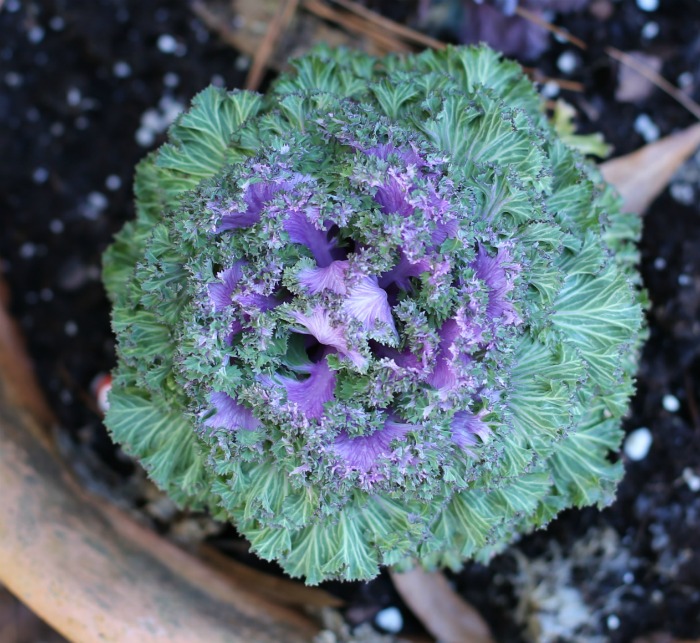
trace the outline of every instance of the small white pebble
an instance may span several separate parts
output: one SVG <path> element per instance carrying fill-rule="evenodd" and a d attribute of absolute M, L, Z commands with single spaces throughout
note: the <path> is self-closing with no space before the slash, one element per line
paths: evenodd
<path fill-rule="evenodd" d="M 623 582 L 628 585 L 633 583 L 635 579 L 634 574 L 631 572 L 625 572 L 623 576 Z"/>
<path fill-rule="evenodd" d="M 662 592 L 660 590 L 656 589 L 652 591 L 650 598 L 652 603 L 656 604 L 660 604 L 663 600 L 664 597 Z"/>
<path fill-rule="evenodd" d="M 79 130 L 86 130 L 89 125 L 89 119 L 84 116 L 80 116 L 75 119 L 74 124 L 75 128 Z"/>
<path fill-rule="evenodd" d="M 168 34 L 162 34 L 157 41 L 157 47 L 162 53 L 171 54 L 177 50 L 178 44 L 176 40 L 172 35 Z"/>
<path fill-rule="evenodd" d="M 692 284 L 692 277 L 689 275 L 682 273 L 678 275 L 678 281 L 679 285 L 684 286 L 688 286 Z"/>
<path fill-rule="evenodd" d="M 652 435 L 648 428 L 644 427 L 640 427 L 629 434 L 624 443 L 624 452 L 628 458 L 634 461 L 641 461 L 646 457 L 650 449 L 652 442 Z"/>
<path fill-rule="evenodd" d="M 64 331 L 69 337 L 73 337 L 77 335 L 78 331 L 78 325 L 73 321 L 71 320 L 66 323 L 64 327 Z"/>
<path fill-rule="evenodd" d="M 152 145 L 155 140 L 155 136 L 152 130 L 144 127 L 140 127 L 136 132 L 135 139 L 138 144 L 143 147 L 148 147 Z"/>
<path fill-rule="evenodd" d="M 105 181 L 105 185 L 108 190 L 112 191 L 116 191 L 121 187 L 122 183 L 121 179 L 118 175 L 112 174 L 107 177 Z"/>
<path fill-rule="evenodd" d="M 62 136 L 65 131 L 65 127 L 62 123 L 57 121 L 53 123 L 50 127 L 50 132 L 52 136 L 57 137 Z"/>
<path fill-rule="evenodd" d="M 659 31 L 659 26 L 655 21 L 651 21 L 646 23 L 643 27 L 641 32 L 643 37 L 650 40 L 654 38 L 658 35 Z"/>
<path fill-rule="evenodd" d="M 120 78 L 128 78 L 131 74 L 131 67 L 127 62 L 123 61 L 116 61 L 113 66 L 113 73 L 115 77 Z"/>
<path fill-rule="evenodd" d="M 177 73 L 171 72 L 167 72 L 163 77 L 163 83 L 166 87 L 173 88 L 178 87 L 180 79 Z"/>
<path fill-rule="evenodd" d="M 82 97 L 81 93 L 79 89 L 72 86 L 68 91 L 66 95 L 66 99 L 67 103 L 71 106 L 77 106 L 80 104 Z"/>
<path fill-rule="evenodd" d="M 239 71 L 243 71 L 247 70 L 250 66 L 251 61 L 249 57 L 244 55 L 239 55 L 234 62 L 235 69 Z"/>
<path fill-rule="evenodd" d="M 21 5 L 20 0 L 7 0 L 7 1 L 4 7 L 5 10 L 10 13 L 13 13 L 19 10 Z"/>
<path fill-rule="evenodd" d="M 670 187 L 670 193 L 672 198 L 678 203 L 689 206 L 693 204 L 695 200 L 695 194 L 692 184 L 680 182 L 678 183 L 673 183 Z"/>
<path fill-rule="evenodd" d="M 215 86 L 218 87 L 223 87 L 225 86 L 225 82 L 224 78 L 220 75 L 218 74 L 214 74 L 210 79 L 210 83 Z"/>
<path fill-rule="evenodd" d="M 614 614 L 608 616 L 606 623 L 609 630 L 613 631 L 617 630 L 620 626 L 620 620 L 618 616 Z"/>
<path fill-rule="evenodd" d="M 33 243 L 29 242 L 25 242 L 19 249 L 19 254 L 21 258 L 25 259 L 29 259 L 35 256 L 37 248 Z"/>
<path fill-rule="evenodd" d="M 12 71 L 5 73 L 4 80 L 9 87 L 14 88 L 21 86 L 23 82 L 23 77 L 19 73 Z"/>
<path fill-rule="evenodd" d="M 49 21 L 49 25 L 51 29 L 55 31 L 59 31 L 63 29 L 65 25 L 64 19 L 60 16 L 53 16 Z"/>
<path fill-rule="evenodd" d="M 45 33 L 44 29 L 40 26 L 36 25 L 29 29 L 27 34 L 29 41 L 33 44 L 38 44 L 43 40 Z"/>
<path fill-rule="evenodd" d="M 378 612 L 375 618 L 375 623 L 385 631 L 395 634 L 400 632 L 403 627 L 403 617 L 400 610 L 395 607 L 389 607 Z"/>
<path fill-rule="evenodd" d="M 559 57 L 557 61 L 557 66 L 561 72 L 565 74 L 569 74 L 573 72 L 576 68 L 578 64 L 578 60 L 576 55 L 570 51 L 564 51 Z"/>
<path fill-rule="evenodd" d="M 660 132 L 658 127 L 647 114 L 641 114 L 635 119 L 634 126 L 635 131 L 641 135 L 646 142 L 651 142 L 656 140 L 659 138 Z"/>
<path fill-rule="evenodd" d="M 560 91 L 560 88 L 557 82 L 552 81 L 548 81 L 543 84 L 541 91 L 541 94 L 546 98 L 554 98 L 558 96 Z"/>
<path fill-rule="evenodd" d="M 663 408 L 667 411 L 671 413 L 676 413 L 680 408 L 680 403 L 677 397 L 671 394 L 663 395 L 662 404 Z"/>
<path fill-rule="evenodd" d="M 640 10 L 648 12 L 652 12 L 657 10 L 659 6 L 659 0 L 636 0 L 636 4 Z"/>
<path fill-rule="evenodd" d="M 677 79 L 677 83 L 681 89 L 691 89 L 694 83 L 693 75 L 689 70 L 680 74 Z"/>
<path fill-rule="evenodd" d="M 59 219 L 54 219 L 50 221 L 49 227 L 50 231 L 55 234 L 59 234 L 63 232 L 64 228 L 63 222 Z"/>
<path fill-rule="evenodd" d="M 52 300 L 54 296 L 54 294 L 52 290 L 48 288 L 44 288 L 40 291 L 39 296 L 41 300 L 47 302 Z"/>
<path fill-rule="evenodd" d="M 693 470 L 688 467 L 683 469 L 682 475 L 683 479 L 686 483 L 691 491 L 696 492 L 700 491 L 700 476 L 696 474 Z"/>
<path fill-rule="evenodd" d="M 100 192 L 94 191 L 88 194 L 88 201 L 89 205 L 98 210 L 102 210 L 106 208 L 108 204 L 108 200 L 106 196 Z"/>
<path fill-rule="evenodd" d="M 654 261 L 653 265 L 656 270 L 664 270 L 667 266 L 667 261 L 662 257 L 657 257 Z"/>
<path fill-rule="evenodd" d="M 37 184 L 41 184 L 45 183 L 48 179 L 49 173 L 47 169 L 43 167 L 36 167 L 32 175 L 33 182 Z"/>

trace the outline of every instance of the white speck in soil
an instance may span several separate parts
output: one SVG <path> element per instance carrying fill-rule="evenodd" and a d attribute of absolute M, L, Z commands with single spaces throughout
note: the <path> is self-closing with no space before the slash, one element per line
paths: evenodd
<path fill-rule="evenodd" d="M 49 173 L 47 169 L 43 167 L 36 167 L 32 174 L 32 179 L 34 183 L 38 184 L 42 184 L 46 182 L 49 176 Z"/>
<path fill-rule="evenodd" d="M 108 200 L 106 196 L 100 192 L 94 191 L 87 196 L 85 205 L 81 210 L 83 216 L 89 220 L 97 220 L 102 212 L 105 210 L 108 205 Z"/>
<path fill-rule="evenodd" d="M 59 219 L 53 219 L 49 224 L 49 228 L 51 232 L 55 234 L 61 234 L 64 230 L 64 226 L 63 222 Z"/>
<path fill-rule="evenodd" d="M 140 127 L 135 134 L 135 139 L 138 144 L 143 147 L 149 147 L 153 144 L 155 140 L 155 136 L 152 130 L 148 129 L 144 127 Z"/>
<path fill-rule="evenodd" d="M 680 273 L 678 277 L 678 281 L 679 285 L 684 286 L 688 286 L 692 284 L 692 277 L 689 275 L 684 273 Z"/>
<path fill-rule="evenodd" d="M 234 63 L 235 68 L 239 71 L 243 71 L 247 70 L 250 66 L 250 58 L 244 55 L 239 55 L 236 59 Z"/>
<path fill-rule="evenodd" d="M 659 24 L 653 21 L 649 21 L 643 26 L 642 31 L 642 35 L 645 39 L 649 39 L 649 40 L 654 38 L 658 35 L 659 31 Z"/>
<path fill-rule="evenodd" d="M 635 579 L 634 574 L 631 572 L 625 572 L 623 576 L 623 582 L 628 585 L 633 583 Z"/>
<path fill-rule="evenodd" d="M 120 78 L 128 78 L 131 74 L 131 66 L 125 61 L 119 61 L 115 62 L 112 69 L 115 77 Z"/>
<path fill-rule="evenodd" d="M 7 0 L 3 8 L 9 13 L 14 13 L 20 9 L 21 4 L 19 0 Z"/>
<path fill-rule="evenodd" d="M 665 258 L 663 257 L 657 257 L 654 261 L 653 265 L 655 269 L 660 271 L 665 269 L 667 266 L 667 262 Z"/>
<path fill-rule="evenodd" d="M 85 130 L 89 126 L 90 122 L 88 118 L 84 116 L 79 116 L 74 120 L 74 125 L 77 130 Z"/>
<path fill-rule="evenodd" d="M 162 53 L 171 54 L 175 53 L 178 45 L 177 41 L 172 35 L 168 34 L 162 34 L 157 41 L 157 47 Z"/>
<path fill-rule="evenodd" d="M 578 65 L 578 58 L 573 52 L 569 51 L 564 51 L 559 57 L 557 61 L 557 66 L 562 73 L 567 74 L 571 74 L 575 70 Z"/>
<path fill-rule="evenodd" d="M 106 177 L 105 184 L 106 188 L 111 191 L 116 191 L 121 187 L 122 183 L 121 178 L 117 175 L 113 174 Z"/>
<path fill-rule="evenodd" d="M 30 259 L 36 255 L 37 249 L 35 245 L 30 242 L 26 242 L 19 248 L 19 254 L 21 258 L 26 259 Z"/>
<path fill-rule="evenodd" d="M 557 82 L 552 81 L 548 81 L 543 84 L 541 91 L 542 95 L 546 98 L 554 98 L 559 95 L 560 88 Z"/>
<path fill-rule="evenodd" d="M 23 82 L 23 77 L 18 73 L 13 71 L 9 71 L 4 75 L 4 80 L 7 86 L 12 88 L 16 88 L 21 86 Z"/>
<path fill-rule="evenodd" d="M 76 322 L 70 320 L 65 323 L 64 328 L 64 333 L 70 337 L 75 337 L 78 333 L 78 326 Z"/>
<path fill-rule="evenodd" d="M 49 288 L 44 288 L 40 291 L 39 296 L 42 301 L 48 302 L 52 300 L 53 300 L 54 295 L 53 291 Z"/>
<path fill-rule="evenodd" d="M 60 398 L 61 402 L 65 405 L 68 405 L 72 403 L 73 399 L 73 397 L 71 393 L 68 389 L 62 389 L 60 393 Z"/>
<path fill-rule="evenodd" d="M 38 44 L 43 40 L 45 33 L 44 29 L 40 26 L 36 25 L 29 29 L 27 33 L 28 40 L 33 44 Z"/>
<path fill-rule="evenodd" d="M 76 87 L 72 87 L 67 91 L 66 98 L 67 103 L 71 106 L 76 107 L 81 104 L 80 103 L 82 99 L 82 95 L 80 90 Z"/>
<path fill-rule="evenodd" d="M 170 88 L 174 88 L 178 86 L 180 82 L 180 79 L 177 73 L 171 72 L 167 72 L 163 77 L 163 83 L 166 87 Z"/>
<path fill-rule="evenodd" d="M 65 27 L 65 23 L 64 19 L 60 16 L 53 16 L 49 21 L 49 25 L 52 30 L 57 31 L 61 31 Z"/>
<path fill-rule="evenodd" d="M 625 440 L 624 445 L 624 453 L 630 460 L 637 461 L 643 460 L 648 454 L 653 440 L 651 433 L 647 427 L 640 427 L 629 434 Z"/>
<path fill-rule="evenodd" d="M 383 629 L 384 631 L 395 634 L 401 631 L 403 627 L 403 617 L 400 610 L 395 607 L 387 607 L 376 614 L 375 621 L 376 625 Z"/>
<path fill-rule="evenodd" d="M 613 631 L 617 630 L 620 626 L 620 620 L 618 616 L 614 614 L 612 614 L 607 617 L 606 622 L 607 626 L 609 630 Z"/>
<path fill-rule="evenodd" d="M 223 87 L 225 86 L 225 82 L 224 78 L 220 75 L 218 74 L 214 74 L 210 79 L 210 83 L 215 86 L 218 87 Z"/>
<path fill-rule="evenodd" d="M 683 205 L 689 206 L 693 204 L 695 200 L 695 193 L 692 185 L 686 183 L 681 182 L 677 183 L 673 183 L 670 187 L 670 195 L 675 201 Z"/>
<path fill-rule="evenodd" d="M 677 83 L 681 89 L 691 89 L 694 84 L 694 78 L 692 72 L 687 71 L 680 74 L 677 79 Z"/>
<path fill-rule="evenodd" d="M 49 130 L 52 136 L 59 137 L 63 135 L 65 131 L 65 127 L 63 123 L 57 121 L 51 125 Z"/>
<path fill-rule="evenodd" d="M 682 477 L 692 492 L 700 492 L 700 476 L 695 473 L 690 467 L 685 467 L 682 473 Z"/>
<path fill-rule="evenodd" d="M 635 119 L 634 126 L 634 130 L 641 135 L 645 142 L 651 142 L 657 140 L 659 137 L 660 132 L 658 127 L 647 114 L 642 113 Z"/>
<path fill-rule="evenodd" d="M 677 397 L 671 394 L 665 394 L 662 399 L 662 405 L 665 410 L 671 413 L 676 413 L 680 408 L 680 402 Z"/>
<path fill-rule="evenodd" d="M 652 12 L 657 10 L 659 6 L 659 0 L 636 0 L 636 4 L 640 10 L 648 12 Z"/>

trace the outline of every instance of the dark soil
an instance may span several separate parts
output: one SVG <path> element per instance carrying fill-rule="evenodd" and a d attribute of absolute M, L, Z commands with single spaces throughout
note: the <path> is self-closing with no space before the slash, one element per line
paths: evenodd
<path fill-rule="evenodd" d="M 155 132 L 175 110 L 209 82 L 241 87 L 245 76 L 245 59 L 211 35 L 186 7 L 161 0 L 6 1 L 0 6 L 0 268 L 13 292 L 12 310 L 23 327 L 40 379 L 61 424 L 61 439 L 86 481 L 123 504 L 147 508 L 154 500 L 131 463 L 113 447 L 103 427 L 91 387 L 94 378 L 109 371 L 115 361 L 108 306 L 100 282 L 100 256 L 113 235 L 132 214 L 131 179 L 135 162 L 164 138 Z M 642 272 L 653 303 L 649 314 L 650 334 L 640 369 L 637 395 L 624 428 L 630 432 L 645 426 L 652 436 L 651 449 L 640 461 L 630 461 L 615 504 L 601 513 L 591 510 L 566 512 L 544 532 L 532 535 L 488 566 L 469 565 L 453 579 L 464 595 L 480 609 L 501 641 L 627 641 L 657 631 L 688 639 L 700 637 L 700 245 L 700 160 L 698 156 L 647 214 L 642 250 Z M 642 11 L 634 0 L 596 0 L 592 8 L 556 19 L 588 44 L 586 52 L 553 40 L 550 50 L 532 64 L 545 74 L 583 82 L 585 92 L 560 94 L 579 109 L 582 130 L 603 132 L 618 154 L 635 149 L 657 133 L 662 136 L 692 124 L 693 117 L 663 92 L 650 88 L 634 103 L 620 103 L 615 96 L 620 67 L 603 52 L 608 44 L 624 51 L 643 51 L 659 60 L 663 74 L 700 100 L 700 6 L 696 0 L 667 0 L 655 11 Z M 353 624 L 373 620 L 378 611 L 393 604 L 403 609 L 405 631 L 417 628 L 384 576 L 369 584 L 330 585 L 350 601 L 345 617 Z M 415 17 L 415 4 L 378 0 L 370 5 L 394 17 Z M 169 532 L 173 521 L 190 519 L 178 513 L 149 511 L 157 528 Z M 224 549 L 242 551 L 230 530 L 218 531 L 214 538 Z M 203 535 L 218 529 L 199 519 Z"/>

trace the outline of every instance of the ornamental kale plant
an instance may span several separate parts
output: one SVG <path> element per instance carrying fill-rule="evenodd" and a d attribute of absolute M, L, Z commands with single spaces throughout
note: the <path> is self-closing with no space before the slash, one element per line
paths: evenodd
<path fill-rule="evenodd" d="M 623 466 L 611 457 L 621 442 L 620 422 L 628 403 L 642 330 L 642 297 L 635 268 L 638 219 L 620 212 L 618 200 L 591 164 L 557 137 L 544 116 L 541 100 L 518 66 L 486 48 L 450 48 L 445 51 L 378 60 L 360 53 L 319 49 L 297 60 L 265 95 L 207 88 L 171 129 L 169 142 L 139 164 L 136 179 L 137 220 L 127 224 L 105 256 L 105 282 L 113 304 L 119 358 L 106 421 L 116 440 L 143 463 L 153 480 L 182 505 L 208 509 L 219 519 L 232 521 L 258 554 L 311 584 L 327 579 L 371 579 L 382 565 L 456 568 L 467 558 L 486 560 L 518 535 L 545 524 L 565 507 L 610 503 Z"/>

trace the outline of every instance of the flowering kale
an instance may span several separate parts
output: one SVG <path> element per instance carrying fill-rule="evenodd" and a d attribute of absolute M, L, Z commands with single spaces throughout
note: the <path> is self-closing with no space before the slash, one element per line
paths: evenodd
<path fill-rule="evenodd" d="M 170 142 L 139 164 L 136 181 L 138 219 L 126 225 L 105 257 L 105 279 L 112 301 L 120 354 L 106 422 L 116 438 L 180 504 L 208 508 L 219 518 L 232 521 L 262 558 L 278 560 L 287 572 L 313 583 L 329 578 L 370 579 L 381 565 L 459 566 L 466 558 L 487 559 L 519 534 L 544 524 L 565 506 L 609 503 L 623 466 L 607 458 L 620 444 L 620 420 L 627 407 L 642 329 L 642 299 L 635 274 L 637 218 L 620 214 L 618 201 L 594 168 L 553 134 L 534 88 L 517 66 L 485 48 L 454 49 L 378 60 L 357 52 L 318 50 L 294 62 L 294 73 L 280 78 L 266 97 L 243 91 L 204 90 L 170 131 Z"/>

